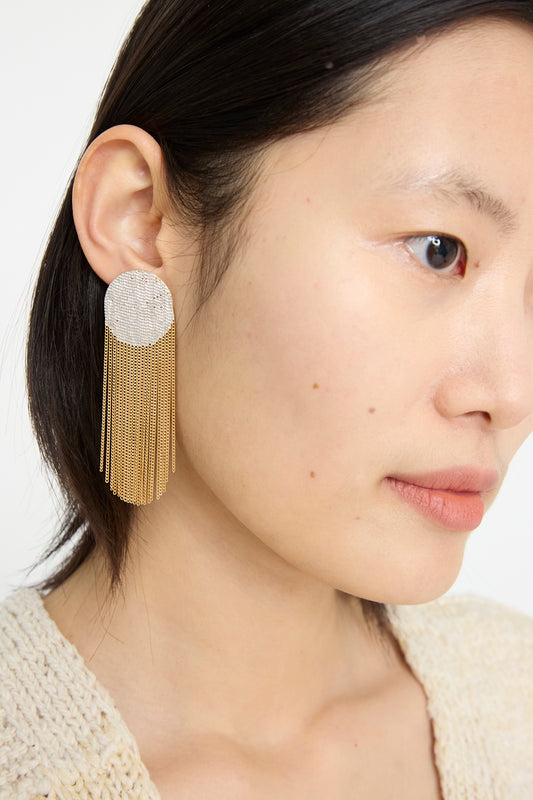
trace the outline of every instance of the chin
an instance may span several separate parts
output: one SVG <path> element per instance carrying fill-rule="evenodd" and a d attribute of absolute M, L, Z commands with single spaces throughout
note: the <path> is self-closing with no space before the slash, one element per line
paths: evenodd
<path fill-rule="evenodd" d="M 348 585 L 338 586 L 339 591 L 373 602 L 399 605 L 415 605 L 427 603 L 437 599 L 445 594 L 454 584 L 459 574 L 462 562 L 462 558 L 447 561 L 439 560 L 429 566 L 422 560 L 417 566 L 412 559 L 408 565 L 402 565 L 402 569 L 382 569 L 379 575 L 379 581 L 372 581 L 363 586 Z"/>
<path fill-rule="evenodd" d="M 436 600 L 444 595 L 453 585 L 456 580 L 451 580 L 444 586 L 436 588 L 428 587 L 423 590 L 410 589 L 400 590 L 392 595 L 390 600 L 380 601 L 397 605 L 418 605 L 427 603 Z"/>
<path fill-rule="evenodd" d="M 459 573 L 460 568 L 447 571 L 436 570 L 431 574 L 425 574 L 417 579 L 402 581 L 394 580 L 382 591 L 376 591 L 371 597 L 365 598 L 377 602 L 400 605 L 415 605 L 427 603 L 437 599 L 445 594 L 454 585 Z"/>

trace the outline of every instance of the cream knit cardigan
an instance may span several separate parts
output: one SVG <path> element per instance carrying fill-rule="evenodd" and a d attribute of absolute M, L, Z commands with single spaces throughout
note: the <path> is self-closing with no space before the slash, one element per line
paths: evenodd
<path fill-rule="evenodd" d="M 421 606 L 387 606 L 392 628 L 406 659 L 425 690 L 435 736 L 435 758 L 445 800 L 533 800 L 533 619 L 488 600 L 465 597 L 447 597 Z M 139 756 L 137 745 L 107 691 L 100 685 L 72 644 L 62 635 L 46 611 L 37 590 L 24 588 L 15 592 L 0 604 L 0 800 L 68 800 L 161 799 Z"/>

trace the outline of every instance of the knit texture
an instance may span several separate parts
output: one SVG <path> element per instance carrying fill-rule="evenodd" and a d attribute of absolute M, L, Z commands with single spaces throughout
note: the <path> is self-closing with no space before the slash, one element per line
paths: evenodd
<path fill-rule="evenodd" d="M 412 670 L 424 688 L 435 735 L 435 759 L 440 777 L 444 800 L 533 800 L 533 620 L 492 601 L 479 598 L 451 596 L 425 605 L 389 607 L 389 615 L 395 635 Z"/>
<path fill-rule="evenodd" d="M 161 800 L 141 760 L 135 740 L 127 728 L 110 696 L 86 667 L 80 654 L 62 634 L 48 614 L 37 591 L 21 588 L 0 605 L 0 800 L 109 800 L 129 798 Z"/>
<path fill-rule="evenodd" d="M 440 777 L 444 800 L 533 800 L 533 620 L 492 601 L 475 598 L 446 597 L 422 606 L 387 606 L 391 626 L 406 659 L 425 691 L 435 736 L 435 759 Z M 137 745 L 109 694 L 87 667 L 78 652 L 61 633 L 46 611 L 36 589 L 20 589 L 0 604 L 0 800 L 85 800 L 110 800 L 128 798 L 161 800 L 140 757 Z"/>

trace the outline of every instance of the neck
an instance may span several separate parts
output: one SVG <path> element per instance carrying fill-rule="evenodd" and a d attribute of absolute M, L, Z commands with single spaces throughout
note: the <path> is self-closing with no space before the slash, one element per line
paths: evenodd
<path fill-rule="evenodd" d="M 192 502 L 180 486 L 179 504 L 171 493 L 139 514 L 132 532 L 130 556 L 121 591 L 113 601 L 106 601 L 106 579 L 101 558 L 94 556 L 45 602 L 50 613 L 115 699 L 127 722 L 132 699 L 147 725 L 163 715 L 170 726 L 191 731 L 213 730 L 241 742 L 271 743 L 291 737 L 336 700 L 347 695 L 364 695 L 384 680 L 397 665 L 397 652 L 389 639 L 376 638 L 365 622 L 360 601 L 341 593 L 288 564 L 206 496 L 203 503 Z"/>

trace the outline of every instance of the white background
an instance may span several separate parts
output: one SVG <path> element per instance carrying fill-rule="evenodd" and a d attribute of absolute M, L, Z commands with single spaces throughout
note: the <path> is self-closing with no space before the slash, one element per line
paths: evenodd
<path fill-rule="evenodd" d="M 33 441 L 28 420 L 24 388 L 24 345 L 30 294 L 46 238 L 68 180 L 89 129 L 101 89 L 120 44 L 142 3 L 138 0 L 94 0 L 90 3 L 70 0 L 23 0 L 4 4 L 0 34 L 0 61 L 2 116 L 0 131 L 2 173 L 1 213 L 2 285 L 0 292 L 0 484 L 3 507 L 0 517 L 0 598 L 27 580 L 26 571 L 52 536 L 57 513 Z M 481 526 L 470 536 L 462 572 L 451 592 L 470 592 L 492 597 L 533 616 L 532 562 L 533 558 L 533 438 L 528 440 L 513 462 L 500 495 Z M 30 576 L 34 579 L 44 574 L 42 569 Z"/>

